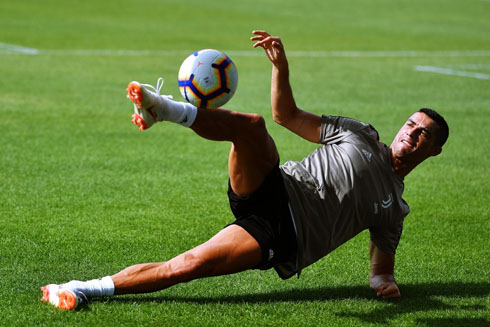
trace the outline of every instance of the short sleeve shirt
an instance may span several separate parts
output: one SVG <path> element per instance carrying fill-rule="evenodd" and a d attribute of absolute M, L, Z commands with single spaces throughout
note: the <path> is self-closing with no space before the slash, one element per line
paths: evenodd
<path fill-rule="evenodd" d="M 395 174 L 392 167 L 389 147 L 379 141 L 378 133 L 372 126 L 349 118 L 334 116 L 322 116 L 321 146 L 310 155 L 301 161 L 287 161 L 281 168 L 289 198 L 298 240 L 298 252 L 294 262 L 289 262 L 275 267 L 282 279 L 290 277 L 305 267 L 315 262 L 364 230 L 369 229 L 371 239 L 381 251 L 394 254 L 401 236 L 404 217 L 409 213 L 409 208 L 402 196 L 404 186 L 402 178 Z"/>

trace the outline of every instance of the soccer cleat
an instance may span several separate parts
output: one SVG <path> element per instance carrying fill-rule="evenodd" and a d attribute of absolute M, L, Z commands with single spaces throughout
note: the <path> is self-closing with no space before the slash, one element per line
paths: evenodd
<path fill-rule="evenodd" d="M 80 291 L 75 291 L 65 288 L 61 285 L 54 284 L 50 284 L 40 288 L 42 289 L 43 295 L 40 301 L 48 302 L 58 309 L 65 310 L 72 310 L 82 303 L 87 300 L 86 296 Z"/>
<path fill-rule="evenodd" d="M 148 84 L 141 84 L 136 81 L 130 82 L 126 90 L 128 94 L 127 96 L 133 103 L 135 112 L 132 116 L 132 123 L 137 125 L 141 131 L 150 128 L 153 124 L 157 122 L 157 116 L 156 111 L 157 107 L 161 105 L 163 101 L 162 97 L 171 98 L 171 96 L 164 95 L 160 95 L 160 90 L 163 85 L 163 78 L 159 78 L 156 87 Z M 154 89 L 152 91 L 148 89 Z"/>

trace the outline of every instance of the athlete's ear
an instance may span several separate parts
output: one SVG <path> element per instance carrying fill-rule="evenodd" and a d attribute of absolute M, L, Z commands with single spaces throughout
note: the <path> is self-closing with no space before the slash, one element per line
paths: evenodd
<path fill-rule="evenodd" d="M 442 151 L 442 147 L 437 146 L 438 147 L 434 147 L 432 150 L 430 155 L 432 156 L 436 156 L 440 154 Z"/>

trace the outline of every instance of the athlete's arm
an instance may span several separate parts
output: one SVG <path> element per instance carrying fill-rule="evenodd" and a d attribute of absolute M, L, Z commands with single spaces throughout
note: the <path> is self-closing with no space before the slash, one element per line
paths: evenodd
<path fill-rule="evenodd" d="M 256 47 L 260 46 L 264 49 L 273 66 L 271 84 L 271 100 L 272 112 L 274 121 L 307 140 L 315 143 L 319 143 L 320 137 L 322 118 L 319 116 L 303 110 L 297 107 L 295 102 L 289 80 L 289 69 L 284 47 L 279 37 L 274 37 L 264 31 L 252 31 L 255 36 L 250 39 L 257 42 L 252 46 Z"/>
<path fill-rule="evenodd" d="M 382 251 L 370 240 L 370 262 L 371 266 L 370 273 L 370 287 L 377 292 L 378 296 L 385 299 L 399 299 L 401 296 L 399 289 L 394 277 L 394 255 Z"/>

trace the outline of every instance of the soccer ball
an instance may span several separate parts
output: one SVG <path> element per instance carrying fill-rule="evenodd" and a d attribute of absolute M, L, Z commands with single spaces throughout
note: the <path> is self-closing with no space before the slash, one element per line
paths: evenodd
<path fill-rule="evenodd" d="M 178 76 L 178 83 L 182 96 L 190 103 L 200 108 L 216 108 L 221 106 L 231 99 L 236 90 L 238 82 L 238 76 L 236 66 L 226 54 L 217 50 L 209 49 L 204 49 L 195 52 L 188 56 L 181 65 Z"/>

